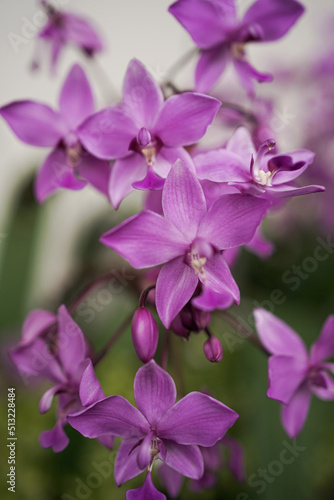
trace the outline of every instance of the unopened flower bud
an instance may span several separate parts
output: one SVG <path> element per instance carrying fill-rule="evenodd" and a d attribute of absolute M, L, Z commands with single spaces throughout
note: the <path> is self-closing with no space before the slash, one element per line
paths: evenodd
<path fill-rule="evenodd" d="M 206 357 L 209 361 L 214 362 L 218 362 L 222 360 L 223 356 L 223 350 L 221 342 L 219 341 L 217 337 L 211 336 L 211 337 L 207 339 L 203 346 L 203 350 Z"/>
<path fill-rule="evenodd" d="M 139 131 L 137 137 L 138 144 L 142 147 L 144 147 L 148 145 L 150 143 L 151 139 L 151 135 L 149 131 L 146 128 L 142 127 Z"/>
<path fill-rule="evenodd" d="M 149 310 L 143 307 L 140 307 L 135 311 L 132 322 L 131 329 L 132 339 L 135 351 L 142 362 L 145 363 L 149 362 L 155 354 L 158 342 L 159 332 L 158 327 L 152 315 Z"/>

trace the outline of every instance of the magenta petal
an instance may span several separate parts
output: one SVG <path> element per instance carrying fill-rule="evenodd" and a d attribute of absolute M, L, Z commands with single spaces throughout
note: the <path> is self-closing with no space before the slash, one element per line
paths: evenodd
<path fill-rule="evenodd" d="M 237 480 L 237 481 L 242 482 L 246 480 L 245 455 L 243 448 L 238 442 L 229 436 L 225 436 L 222 441 L 223 445 L 228 448 L 229 452 L 228 462 L 227 465 L 230 471 Z"/>
<path fill-rule="evenodd" d="M 199 276 L 204 285 L 215 293 L 222 294 L 225 301 L 227 293 L 231 295 L 236 303 L 240 303 L 240 292 L 236 283 L 225 260 L 221 254 L 216 254 L 209 259 L 208 259 L 204 266 L 204 277 Z"/>
<path fill-rule="evenodd" d="M 170 222 L 154 212 L 147 211 L 144 211 L 131 217 L 115 228 L 103 235 L 101 239 L 102 243 L 112 248 L 129 261 L 133 267 L 139 269 L 159 265 L 172 259 L 181 254 L 185 254 L 187 246 L 183 236 Z"/>
<path fill-rule="evenodd" d="M 266 160 L 269 170 L 273 171 L 277 170 L 272 180 L 273 186 L 292 181 L 302 174 L 313 161 L 315 156 L 314 152 L 307 150 L 300 150 L 297 151 L 280 155 L 276 155 Z"/>
<path fill-rule="evenodd" d="M 161 177 L 165 179 L 170 171 L 172 166 L 176 161 L 176 160 L 180 159 L 189 165 L 192 165 L 192 160 L 188 152 L 182 147 L 176 147 L 178 148 L 170 147 L 165 147 L 163 146 L 160 150 L 155 162 L 153 166 L 154 171 Z"/>
<path fill-rule="evenodd" d="M 6 121 L 10 127 L 20 140 L 26 143 L 34 146 L 51 147 L 56 145 L 67 132 L 67 127 L 61 115 L 53 110 L 48 106 L 41 103 L 26 100 L 24 101 L 16 101 L 0 108 L 0 114 Z"/>
<path fill-rule="evenodd" d="M 147 174 L 145 178 L 139 181 L 137 181 L 132 184 L 133 188 L 140 190 L 160 190 L 164 187 L 165 179 L 160 177 L 154 172 L 152 168 L 148 168 Z"/>
<path fill-rule="evenodd" d="M 154 128 L 154 132 L 163 142 L 165 146 L 172 147 L 186 146 L 195 143 L 203 137 L 208 127 L 212 122 L 217 112 L 221 105 L 221 102 L 214 98 L 201 94 L 188 92 L 172 96 L 164 103 Z"/>
<path fill-rule="evenodd" d="M 110 450 L 113 450 L 114 446 L 115 437 L 113 436 L 102 436 L 96 439 L 104 446 Z"/>
<path fill-rule="evenodd" d="M 96 375 L 94 369 L 91 359 L 86 359 L 83 363 L 87 366 L 82 365 L 83 367 L 83 372 L 80 383 L 79 392 L 81 402 L 82 406 L 89 406 L 100 400 L 105 398 L 105 395 L 103 391 Z"/>
<path fill-rule="evenodd" d="M 310 405 L 311 397 L 311 392 L 306 382 L 300 388 L 294 395 L 288 404 L 282 405 L 281 412 L 281 417 L 283 426 L 285 430 L 291 439 L 294 439 L 298 435 L 305 423 L 309 409 Z"/>
<path fill-rule="evenodd" d="M 244 59 L 240 59 L 234 58 L 233 60 L 234 66 L 242 85 L 250 96 L 253 97 L 255 93 L 254 84 L 254 80 L 261 83 L 266 82 L 271 82 L 273 79 L 272 75 L 268 73 L 260 73 Z"/>
<path fill-rule="evenodd" d="M 141 413 L 125 399 L 120 395 L 111 396 L 99 401 L 92 406 L 68 417 L 68 423 L 86 437 L 93 438 L 99 437 L 108 434 L 125 438 L 138 437 L 139 439 L 148 433 L 150 429 L 147 421 Z"/>
<path fill-rule="evenodd" d="M 58 310 L 58 335 L 59 349 L 58 354 L 63 368 L 65 372 L 70 378 L 74 378 L 78 371 L 79 366 L 85 357 L 86 349 L 85 339 L 81 330 L 71 317 L 64 305 L 62 305 Z"/>
<path fill-rule="evenodd" d="M 187 241 L 191 243 L 196 236 L 199 225 L 206 213 L 206 202 L 203 190 L 198 180 L 195 175 L 185 163 L 181 160 L 177 160 L 173 166 L 165 182 L 162 198 L 162 204 L 165 216 L 179 231 L 183 233 Z"/>
<path fill-rule="evenodd" d="M 164 100 L 162 92 L 159 86 L 151 75 L 140 61 L 133 59 L 129 64 L 125 77 L 123 88 L 123 94 L 122 107 L 133 120 L 139 129 L 143 127 L 150 129 L 152 126 Z"/>
<path fill-rule="evenodd" d="M 232 181 L 239 182 L 247 182 L 250 178 L 250 174 L 249 165 L 245 166 L 242 158 L 236 153 L 223 148 L 211 151 L 198 155 L 193 159 L 196 170 L 197 177 L 200 179 L 206 179 L 215 182 L 228 182 Z"/>
<path fill-rule="evenodd" d="M 109 162 L 105 160 L 101 160 L 87 153 L 80 158 L 79 162 L 76 166 L 76 168 L 81 177 L 84 179 L 96 189 L 109 198 L 109 180 L 111 171 Z"/>
<path fill-rule="evenodd" d="M 103 43 L 100 36 L 90 22 L 80 16 L 80 17 L 71 13 L 66 13 L 62 15 L 64 19 L 65 37 L 67 41 L 69 41 L 85 50 L 89 53 L 100 52 L 103 48 Z"/>
<path fill-rule="evenodd" d="M 37 200 L 41 203 L 58 189 L 63 188 L 74 190 L 78 190 L 83 189 L 86 185 L 86 181 L 77 179 L 74 173 L 74 169 L 69 160 L 64 149 L 62 148 L 57 148 L 50 153 L 41 167 L 37 175 L 35 183 L 35 193 Z"/>
<path fill-rule="evenodd" d="M 333 356 L 334 356 L 334 315 L 330 315 L 326 320 L 323 327 L 319 337 L 317 341 L 312 345 L 311 350 L 311 359 L 312 363 L 317 363 Z"/>
<path fill-rule="evenodd" d="M 203 238 L 215 245 L 219 249 L 227 249 L 242 245 L 249 242 L 253 237 L 257 228 L 268 209 L 270 205 L 268 201 L 248 195 L 234 194 L 221 196 L 212 206 L 204 219 L 203 219 L 198 232 L 198 236 Z"/>
<path fill-rule="evenodd" d="M 307 359 L 308 355 L 304 343 L 297 333 L 293 330 L 285 323 L 271 313 L 261 308 L 254 309 L 254 315 L 257 332 L 264 347 L 271 353 L 277 355 L 296 356 Z"/>
<path fill-rule="evenodd" d="M 45 431 L 40 434 L 39 439 L 40 443 L 43 448 L 47 448 L 52 447 L 54 452 L 57 453 L 62 451 L 66 448 L 69 443 L 69 439 L 65 433 L 63 427 L 62 421 L 60 419 L 54 428 L 48 431 Z"/>
<path fill-rule="evenodd" d="M 197 445 L 182 445 L 170 440 L 164 439 L 164 444 L 166 451 L 166 455 L 164 461 L 166 464 L 183 475 L 195 479 L 199 479 L 203 475 L 204 469 L 203 457 Z"/>
<path fill-rule="evenodd" d="M 176 398 L 176 389 L 175 384 L 172 378 L 166 371 L 161 368 L 152 360 L 137 371 L 134 382 L 134 394 L 137 407 L 146 418 L 152 427 L 156 427 L 157 423 L 166 412 L 170 408 L 175 404 Z"/>
<path fill-rule="evenodd" d="M 209 48 L 216 45 L 224 39 L 224 26 L 222 18 L 220 16 L 219 3 L 199 0 L 179 0 L 170 6 L 168 10 L 180 23 L 189 33 L 196 44 L 202 49 Z"/>
<path fill-rule="evenodd" d="M 178 472 L 167 465 L 163 463 L 158 470 L 158 475 L 164 487 L 167 491 L 168 495 L 172 498 L 177 498 L 179 495 L 182 487 L 183 481 L 183 475 Z"/>
<path fill-rule="evenodd" d="M 144 483 L 140 488 L 136 489 L 128 490 L 126 493 L 126 500 L 166 500 L 166 496 L 160 492 L 154 487 L 151 476 L 151 472 L 148 472 Z"/>
<path fill-rule="evenodd" d="M 288 403 L 291 399 L 293 395 L 307 375 L 308 367 L 308 362 L 306 358 L 294 357 L 292 352 L 291 356 L 279 355 L 270 356 L 268 364 L 268 374 L 269 384 L 267 394 L 269 398 L 275 399 L 283 403 Z"/>
<path fill-rule="evenodd" d="M 115 106 L 104 109 L 99 112 L 92 115 L 86 119 L 78 129 L 78 135 L 81 142 L 88 151 L 95 156 L 101 159 L 112 159 L 121 158 L 128 155 L 131 140 L 136 136 L 138 131 L 133 121 L 122 108 L 121 106 Z"/>
<path fill-rule="evenodd" d="M 196 68 L 195 75 L 195 88 L 197 92 L 205 93 L 210 91 L 224 71 L 230 57 L 229 51 L 227 46 L 225 45 L 207 50 L 203 50 L 200 55 Z"/>
<path fill-rule="evenodd" d="M 146 469 L 149 465 L 151 460 L 151 445 L 152 439 L 154 436 L 154 432 L 151 432 L 147 434 L 142 442 L 139 446 L 137 458 L 138 467 L 142 470 Z"/>
<path fill-rule="evenodd" d="M 326 386 L 324 387 L 317 386 L 315 385 L 311 385 L 311 391 L 319 398 L 325 401 L 330 401 L 334 400 L 334 380 L 332 376 L 325 372 L 322 372 L 321 375 L 322 376 Z M 334 374 L 334 370 L 332 370 L 333 372 Z"/>
<path fill-rule="evenodd" d="M 238 127 L 229 140 L 226 146 L 226 149 L 231 152 L 236 153 L 239 157 L 243 164 L 246 172 L 250 172 L 250 167 L 252 156 L 255 158 L 257 153 L 250 133 L 246 127 Z"/>
<path fill-rule="evenodd" d="M 192 304 L 197 308 L 201 310 L 208 311 L 212 311 L 216 309 L 226 309 L 230 307 L 234 303 L 234 299 L 229 290 L 227 289 L 225 293 L 221 292 L 217 293 L 212 290 L 207 286 L 203 286 L 203 290 L 202 294 L 192 299 Z"/>
<path fill-rule="evenodd" d="M 52 313 L 46 310 L 37 309 L 30 312 L 26 318 L 23 325 L 22 332 L 22 340 L 19 345 L 28 344 L 36 338 L 47 328 L 56 322 L 56 316 Z"/>
<path fill-rule="evenodd" d="M 94 112 L 94 104 L 92 92 L 87 78 L 84 72 L 80 66 L 76 63 L 71 69 L 65 81 L 61 91 L 59 105 L 60 111 L 64 117 L 66 117 L 71 129 L 75 130 L 81 123 L 85 119 Z"/>
<path fill-rule="evenodd" d="M 139 450 L 139 446 L 137 446 L 140 440 L 136 437 L 137 438 L 123 439 L 119 447 L 116 458 L 114 474 L 117 486 L 121 486 L 125 482 L 135 477 L 140 474 L 144 470 L 139 468 L 137 459 Z"/>
<path fill-rule="evenodd" d="M 122 201 L 133 189 L 132 185 L 134 182 L 144 178 L 147 171 L 147 166 L 145 158 L 141 154 L 133 153 L 132 154 L 122 159 L 116 160 L 111 170 L 109 189 L 109 197 L 115 209 L 117 209 Z"/>
<path fill-rule="evenodd" d="M 238 417 L 237 413 L 213 398 L 202 393 L 196 392 L 192 392 L 183 398 L 172 408 L 167 412 L 158 424 L 158 435 L 163 439 L 171 439 L 178 443 L 187 445 L 192 444 L 203 446 L 212 446 L 220 439 L 224 436 L 227 431 L 234 423 Z"/>
<path fill-rule="evenodd" d="M 270 257 L 273 253 L 275 249 L 274 244 L 264 238 L 259 227 L 251 241 L 247 245 L 247 249 L 251 251 L 263 259 Z"/>
<path fill-rule="evenodd" d="M 315 193 L 317 192 L 321 192 L 325 191 L 325 187 L 320 185 L 312 185 L 301 187 L 296 187 L 286 184 L 282 184 L 280 185 L 276 185 L 272 187 L 267 187 L 266 190 L 267 193 L 274 197 L 283 198 L 298 196 Z"/>
<path fill-rule="evenodd" d="M 245 14 L 243 20 L 243 24 L 254 25 L 261 28 L 261 41 L 271 41 L 278 40 L 286 34 L 296 22 L 303 13 L 305 9 L 300 3 L 294 0 L 258 0 L 252 4 Z"/>
<path fill-rule="evenodd" d="M 61 385 L 56 385 L 47 390 L 43 395 L 40 400 L 39 407 L 39 412 L 42 414 L 46 413 L 51 407 L 55 394 L 61 390 L 63 386 Z"/>
<path fill-rule="evenodd" d="M 156 287 L 156 305 L 159 316 L 165 327 L 169 328 L 172 321 L 178 313 L 190 299 L 195 290 L 198 283 L 198 279 L 193 270 L 188 265 L 184 263 L 184 257 L 181 256 L 165 264 L 161 270 L 158 277 Z"/>

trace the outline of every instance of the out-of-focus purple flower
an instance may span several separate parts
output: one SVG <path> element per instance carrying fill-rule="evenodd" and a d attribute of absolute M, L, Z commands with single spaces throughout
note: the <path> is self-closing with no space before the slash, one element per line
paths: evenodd
<path fill-rule="evenodd" d="M 203 350 L 206 357 L 209 361 L 214 362 L 218 362 L 222 360 L 223 356 L 223 350 L 222 345 L 218 338 L 214 336 L 210 336 L 206 341 L 203 346 Z"/>
<path fill-rule="evenodd" d="M 197 480 L 202 476 L 204 469 L 203 459 L 199 446 L 210 447 L 222 438 L 238 417 L 234 411 L 211 397 L 199 392 L 192 392 L 176 403 L 176 387 L 170 375 L 161 368 L 152 360 L 139 369 L 134 379 L 134 393 L 137 409 L 122 397 L 115 395 L 98 402 L 89 408 L 70 416 L 68 419 L 71 425 L 85 436 L 91 438 L 110 435 L 123 438 L 117 454 L 115 466 L 115 479 L 118 486 L 138 475 L 147 468 L 151 469 L 154 462 L 159 459 L 183 475 Z"/>
<path fill-rule="evenodd" d="M 212 122 L 221 104 L 218 100 L 201 94 L 189 92 L 173 96 L 165 101 L 160 87 L 139 60 L 133 59 L 129 65 L 124 79 L 122 104 L 105 109 L 90 117 L 79 129 L 79 137 L 85 148 L 100 159 L 116 159 L 112 169 L 109 190 L 110 198 L 114 207 L 118 208 L 120 203 L 134 188 L 143 190 L 161 189 L 172 164 L 179 158 L 189 161 L 189 156 L 183 146 L 195 143 L 203 137 L 208 127 Z"/>
<path fill-rule="evenodd" d="M 18 346 L 10 351 L 10 355 L 19 372 L 24 376 L 42 376 L 56 384 L 45 392 L 40 401 L 39 408 L 41 414 L 47 412 L 51 407 L 54 396 L 58 395 L 58 418 L 55 427 L 51 430 L 42 432 L 40 436 L 41 446 L 45 448 L 52 447 L 55 452 L 60 452 L 68 445 L 69 440 L 63 429 L 67 422 L 67 415 L 93 403 L 105 397 L 100 385 L 95 375 L 91 360 L 87 356 L 89 352 L 82 332 L 69 314 L 65 306 L 60 306 L 57 316 L 48 311 L 40 310 L 34 310 L 28 316 L 23 326 L 22 339 Z M 112 448 L 113 440 L 109 438 L 101 441 L 105 445 Z"/>
<path fill-rule="evenodd" d="M 190 489 L 198 492 L 203 490 L 213 488 L 217 483 L 218 479 L 218 475 L 225 463 L 233 476 L 240 482 L 244 481 L 246 477 L 245 472 L 245 461 L 243 448 L 238 442 L 229 436 L 225 436 L 222 440 L 218 441 L 214 446 L 205 448 L 200 447 L 204 463 L 204 474 L 200 479 L 190 481 Z M 177 498 L 181 490 L 183 482 L 183 476 L 165 464 L 162 464 L 158 471 L 159 477 L 167 491 L 168 495 L 172 498 Z M 227 460 L 223 459 L 222 450 L 228 451 L 228 456 Z"/>
<path fill-rule="evenodd" d="M 282 154 L 273 154 L 269 151 L 275 147 L 275 143 L 272 139 L 265 141 L 256 153 L 249 131 L 245 128 L 240 126 L 235 132 L 224 148 L 197 155 L 193 160 L 198 178 L 202 181 L 206 180 L 218 184 L 217 189 L 219 193 L 219 183 L 224 194 L 226 190 L 226 186 L 237 189 L 240 193 L 247 193 L 256 196 L 263 196 L 271 198 L 283 198 L 308 194 L 326 190 L 323 186 L 314 185 L 298 187 L 294 184 L 294 180 L 305 171 L 314 159 L 314 153 L 308 150 L 303 150 Z"/>
<path fill-rule="evenodd" d="M 254 314 L 257 331 L 263 345 L 272 355 L 269 359 L 269 371 L 268 375 L 269 381 L 267 396 L 283 403 L 281 414 L 283 426 L 289 436 L 294 439 L 301 430 L 305 422 L 309 410 L 312 393 L 324 400 L 334 400 L 334 380 L 330 373 L 334 374 L 334 363 L 324 362 L 329 358 L 334 356 L 334 315 L 328 317 L 317 341 L 313 344 L 309 356 L 302 340 L 294 330 L 272 314 L 263 309 L 255 309 Z"/>
<path fill-rule="evenodd" d="M 42 42 L 48 44 L 50 48 L 50 63 L 51 73 L 54 73 L 62 51 L 66 45 L 72 45 L 80 49 L 87 57 L 92 57 L 97 53 L 103 50 L 104 45 L 100 36 L 91 23 L 91 22 L 82 17 L 72 13 L 65 12 L 58 10 L 46 0 L 41 0 L 40 2 L 44 8 L 48 17 L 47 23 L 38 34 L 38 43 Z M 38 45 L 35 57 L 32 63 L 32 69 L 38 68 L 40 64 L 40 50 L 42 47 Z"/>
<path fill-rule="evenodd" d="M 37 175 L 35 186 L 35 193 L 38 201 L 42 202 L 59 188 L 64 188 L 72 190 L 80 190 L 88 183 L 103 193 L 107 195 L 108 181 L 110 173 L 109 163 L 94 157 L 84 149 L 78 138 L 78 127 L 93 111 L 94 105 L 92 92 L 85 73 L 79 65 L 74 65 L 70 71 L 61 90 L 59 102 L 59 112 L 44 104 L 28 100 L 20 101 L 15 101 L 0 108 L 0 114 L 6 121 L 18 138 L 29 145 L 54 148 L 46 159 Z"/>
<path fill-rule="evenodd" d="M 197 65 L 195 77 L 196 91 L 207 92 L 213 87 L 229 62 L 233 63 L 236 72 L 242 84 L 249 94 L 254 95 L 254 80 L 261 82 L 268 82 L 272 80 L 272 75 L 260 73 L 252 67 L 246 59 L 245 47 L 248 42 L 265 42 L 279 40 L 289 31 L 304 11 L 303 5 L 294 0 L 258 0 L 250 6 L 244 15 L 242 20 L 237 20 L 234 0 L 178 0 L 168 9 L 188 32 L 200 50 L 200 57 Z"/>
<path fill-rule="evenodd" d="M 198 309 L 211 310 L 216 307 L 215 296 L 221 294 L 230 296 L 238 303 L 240 299 L 239 290 L 221 253 L 222 249 L 240 246 L 251 240 L 270 204 L 266 201 L 250 196 L 237 194 L 220 197 L 207 211 L 206 201 L 200 183 L 188 165 L 181 160 L 177 160 L 169 173 L 164 186 L 162 204 L 165 217 L 147 210 L 135 215 L 102 236 L 101 241 L 118 252 L 131 263 L 134 268 L 146 268 L 164 264 L 158 276 L 156 287 L 156 305 L 159 316 L 165 327 L 169 328 L 172 320 L 190 299 L 195 291 L 199 282 L 203 284 L 203 294 L 193 299 L 193 303 Z"/>
<path fill-rule="evenodd" d="M 249 243 L 245 245 L 245 248 L 252 253 L 256 255 L 262 259 L 267 259 L 272 255 L 275 250 L 274 244 L 264 238 L 260 227 L 258 227 L 253 238 Z M 233 267 L 238 259 L 241 250 L 238 246 L 238 248 L 229 249 L 224 251 L 224 257 L 229 266 L 229 267 Z"/>
<path fill-rule="evenodd" d="M 131 326 L 131 332 L 133 344 L 136 352 L 138 356 L 143 363 L 146 363 L 151 360 L 154 356 L 158 345 L 159 333 L 158 327 L 150 311 L 144 307 L 140 307 L 135 311 Z"/>

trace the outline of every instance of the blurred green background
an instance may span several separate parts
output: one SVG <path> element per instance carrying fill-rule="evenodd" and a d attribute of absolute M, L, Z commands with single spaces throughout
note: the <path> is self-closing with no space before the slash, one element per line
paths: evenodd
<path fill-rule="evenodd" d="M 71 444 L 59 455 L 39 447 L 38 436 L 41 431 L 53 427 L 55 420 L 55 404 L 45 416 L 38 413 L 38 401 L 49 384 L 26 386 L 9 361 L 7 351 L 20 337 L 20 328 L 28 311 L 29 291 L 32 287 L 34 255 L 46 212 L 52 210 L 53 199 L 38 207 L 32 196 L 31 179 L 20 185 L 9 219 L 9 229 L 2 241 L 2 255 L 0 273 L 1 288 L 0 295 L 1 312 L 0 321 L 3 373 L 1 379 L 3 397 L 1 423 L 3 438 L 7 436 L 6 403 L 7 387 L 16 386 L 17 437 L 16 496 L 21 500 L 125 499 L 125 490 L 141 485 L 144 476 L 135 479 L 120 488 L 116 487 L 111 473 L 95 481 L 91 474 L 97 470 L 93 465 L 109 462 L 111 471 L 115 455 L 94 440 L 85 439 L 71 428 L 66 428 Z M 172 337 L 168 368 L 180 390 L 183 383 L 187 391 L 209 389 L 214 396 L 238 412 L 240 417 L 230 433 L 245 447 L 247 478 L 258 473 L 259 468 L 267 469 L 271 462 L 278 459 L 288 439 L 280 424 L 279 403 L 266 398 L 267 378 L 267 358 L 246 340 L 231 345 L 231 328 L 216 315 L 211 329 L 224 342 L 224 357 L 222 363 L 212 364 L 203 356 L 202 346 L 205 339 L 204 334 L 192 335 L 188 343 L 176 336 Z M 317 339 L 325 318 L 334 311 L 333 279 L 334 273 L 334 254 L 330 254 L 300 285 L 296 291 L 282 281 L 282 275 L 294 265 L 302 265 L 306 258 L 312 256 L 319 236 L 327 238 L 314 227 L 304 224 L 290 232 L 278 231 L 274 219 L 266 224 L 266 232 L 276 242 L 276 252 L 266 262 L 243 250 L 234 272 L 243 298 L 240 306 L 233 308 L 232 312 L 247 321 L 252 309 L 270 298 L 273 290 L 279 289 L 285 298 L 274 310 L 275 314 L 290 324 L 304 339 L 308 346 Z M 239 483 L 224 469 L 215 490 L 192 493 L 185 482 L 180 499 L 196 498 L 200 500 L 227 499 L 242 500 L 249 499 L 280 500 L 284 498 L 333 500 L 334 493 L 334 404 L 313 399 L 310 413 L 305 426 L 297 440 L 298 445 L 305 448 L 291 464 L 285 465 L 281 473 L 267 482 L 263 492 L 258 493 L 259 487 Z M 41 297 L 34 307 L 56 310 L 60 302 L 69 303 L 83 286 L 92 279 L 124 263 L 98 242 L 98 236 L 129 214 L 130 204 L 126 204 L 118 214 L 108 209 L 82 232 L 76 247 L 77 267 L 68 275 L 67 284 L 55 293 L 52 301 Z M 97 367 L 97 374 L 107 395 L 119 393 L 133 402 L 132 382 L 140 363 L 134 354 L 129 329 Z M 138 297 L 132 281 L 88 324 L 82 315 L 75 318 L 98 350 L 102 347 L 128 313 L 135 309 Z M 305 200 L 293 200 L 290 205 L 294 212 L 302 211 Z M 3 453 L 3 477 L 8 472 L 7 453 Z"/>

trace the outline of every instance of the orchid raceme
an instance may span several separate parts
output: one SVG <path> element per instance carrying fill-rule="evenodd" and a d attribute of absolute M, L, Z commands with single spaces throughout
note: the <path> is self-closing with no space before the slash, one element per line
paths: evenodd
<path fill-rule="evenodd" d="M 139 269 L 165 264 L 158 276 L 156 287 L 156 305 L 159 316 L 165 327 L 169 328 L 171 322 L 192 296 L 199 282 L 203 285 L 203 294 L 192 301 L 198 309 L 210 310 L 216 307 L 215 294 L 228 294 L 238 303 L 240 299 L 239 290 L 221 253 L 223 249 L 236 247 L 244 244 L 251 240 L 269 206 L 267 201 L 244 195 L 222 195 L 208 211 L 201 185 L 189 166 L 179 159 L 173 166 L 165 182 L 162 201 L 164 217 L 148 210 L 144 210 L 102 236 L 101 241 L 115 250 L 130 262 L 132 266 Z"/>
<path fill-rule="evenodd" d="M 42 432 L 40 436 L 40 442 L 43 448 L 53 447 L 54 452 L 60 452 L 68 445 L 69 440 L 64 431 L 64 427 L 67 423 L 67 415 L 105 397 L 100 385 L 95 375 L 91 360 L 87 357 L 89 352 L 83 333 L 70 316 L 65 306 L 60 306 L 57 316 L 45 310 L 34 310 L 28 316 L 23 326 L 22 339 L 18 346 L 11 350 L 10 354 L 13 361 L 19 371 L 26 380 L 34 376 L 44 377 L 56 384 L 45 392 L 40 401 L 39 408 L 41 414 L 47 412 L 51 407 L 54 396 L 59 396 L 58 417 L 55 427 L 51 430 Z M 110 438 L 102 440 L 103 444 L 111 448 L 114 441 Z"/>
<path fill-rule="evenodd" d="M 117 454 L 115 466 L 115 481 L 119 485 L 138 475 L 147 468 L 151 469 L 155 461 L 159 459 L 183 475 L 197 480 L 203 475 L 204 469 L 203 457 L 198 446 L 210 447 L 222 438 L 238 417 L 234 411 L 211 397 L 199 392 L 192 392 L 176 403 L 176 387 L 170 375 L 161 368 L 152 360 L 138 370 L 134 382 L 134 395 L 137 407 L 133 407 L 126 399 L 117 395 L 108 397 L 94 404 L 88 408 L 69 417 L 69 423 L 86 437 L 92 438 L 111 435 L 123 438 Z"/>
<path fill-rule="evenodd" d="M 217 81 L 229 62 L 233 63 L 236 72 L 243 86 L 249 94 L 254 95 L 254 80 L 261 82 L 270 82 L 273 77 L 267 73 L 260 73 L 251 66 L 246 58 L 245 45 L 251 42 L 265 42 L 279 40 L 289 31 L 304 11 L 303 5 L 294 0 L 258 0 L 250 6 L 244 15 L 242 20 L 238 20 L 236 16 L 236 8 L 234 0 L 178 0 L 170 6 L 169 11 L 189 33 L 200 50 L 200 57 L 196 69 L 195 80 L 196 90 L 202 92 L 208 92 Z"/>
<path fill-rule="evenodd" d="M 184 147 L 195 143 L 203 137 L 208 127 L 212 122 L 221 104 L 217 99 L 201 94 L 189 92 L 173 96 L 164 101 L 162 90 L 139 60 L 133 59 L 129 65 L 124 79 L 122 104 L 104 109 L 87 119 L 79 129 L 80 142 L 95 156 L 102 159 L 115 159 L 110 179 L 109 192 L 113 206 L 117 208 L 122 200 L 135 188 L 143 190 L 154 189 L 161 189 L 172 164 L 179 158 L 188 160 L 189 156 Z"/>
<path fill-rule="evenodd" d="M 78 47 L 87 57 L 92 57 L 97 53 L 103 50 L 103 43 L 100 36 L 90 22 L 83 17 L 75 14 L 58 10 L 48 0 L 41 0 L 40 3 L 45 10 L 48 17 L 47 23 L 38 34 L 36 53 L 32 65 L 33 70 L 40 66 L 40 53 L 43 48 L 41 43 L 48 44 L 50 49 L 50 64 L 51 74 L 55 73 L 61 53 L 66 45 L 72 45 Z"/>
<path fill-rule="evenodd" d="M 264 347 L 270 352 L 269 365 L 269 384 L 267 396 L 283 403 L 281 414 L 283 426 L 290 437 L 295 438 L 303 427 L 309 410 L 312 393 L 324 400 L 334 400 L 334 377 L 330 374 L 334 374 L 334 364 L 325 361 L 334 356 L 334 316 L 329 316 L 324 324 L 318 340 L 312 345 L 309 356 L 303 341 L 294 330 L 277 317 L 263 309 L 255 309 L 254 314 L 258 334 Z"/>
<path fill-rule="evenodd" d="M 59 112 L 44 104 L 29 100 L 15 101 L 0 108 L 0 114 L 5 120 L 20 140 L 30 145 L 42 147 L 52 147 L 53 149 L 42 165 L 37 175 L 35 186 L 35 194 L 38 201 L 42 202 L 59 188 L 64 188 L 72 190 L 79 190 L 83 188 L 89 183 L 102 193 L 107 194 L 107 187 L 110 170 L 108 162 L 94 157 L 85 150 L 79 140 L 77 131 L 80 125 L 93 111 L 94 105 L 92 92 L 87 77 L 79 65 L 74 65 L 70 71 L 61 90 L 59 101 Z"/>
<path fill-rule="evenodd" d="M 294 180 L 305 171 L 314 159 L 314 153 L 308 150 L 302 150 L 281 154 L 273 154 L 269 152 L 275 147 L 275 142 L 271 140 L 265 141 L 256 153 L 250 134 L 246 128 L 239 127 L 224 148 L 197 155 L 193 158 L 198 178 L 203 181 L 207 180 L 221 185 L 222 192 L 226 192 L 226 186 L 234 188 L 238 191 L 256 196 L 263 196 L 277 198 L 283 198 L 313 193 L 326 190 L 323 186 L 313 185 L 302 187 L 298 187 L 294 184 Z"/>

